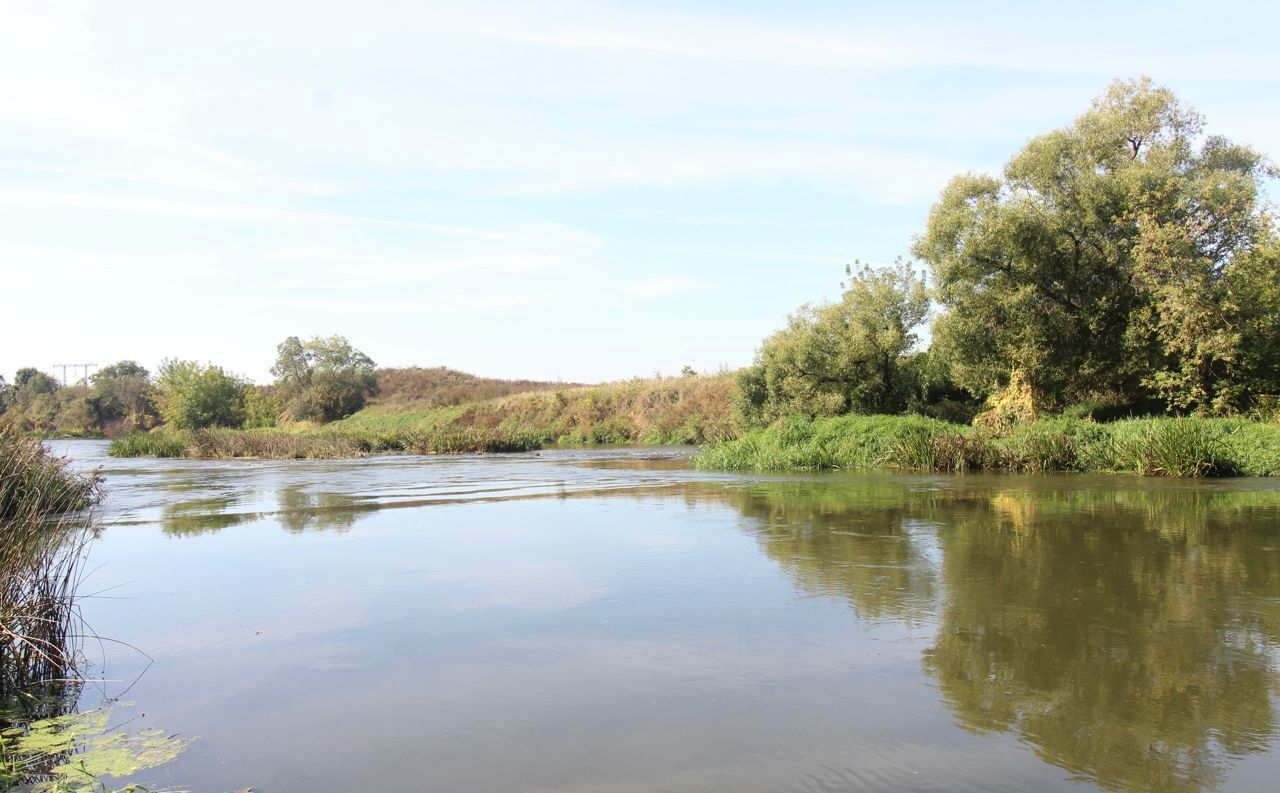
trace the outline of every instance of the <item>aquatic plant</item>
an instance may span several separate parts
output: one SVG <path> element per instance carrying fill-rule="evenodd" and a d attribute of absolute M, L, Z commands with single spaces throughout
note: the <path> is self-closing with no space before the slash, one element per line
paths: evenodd
<path fill-rule="evenodd" d="M 119 789 L 107 784 L 106 778 L 122 779 L 163 764 L 177 757 L 194 739 L 182 739 L 154 728 L 131 733 L 107 727 L 111 709 L 103 707 L 79 713 L 68 713 L 0 729 L 0 783 L 7 789 L 17 788 L 32 793 L 119 793 L 147 790 L 140 785 L 131 784 Z"/>
<path fill-rule="evenodd" d="M 10 421 L 0 421 L 0 784 L 5 790 L 18 789 L 39 793 L 104 793 L 112 789 L 102 781 L 105 776 L 123 777 L 170 760 L 188 744 L 154 729 L 132 734 L 107 729 L 107 710 L 70 713 L 82 685 L 77 667 L 84 630 L 75 601 L 87 544 L 93 539 L 97 524 L 93 515 L 79 512 L 101 497 L 101 479 L 96 473 L 77 473 L 68 468 L 65 459 L 52 456 L 40 441 L 24 436 Z"/>

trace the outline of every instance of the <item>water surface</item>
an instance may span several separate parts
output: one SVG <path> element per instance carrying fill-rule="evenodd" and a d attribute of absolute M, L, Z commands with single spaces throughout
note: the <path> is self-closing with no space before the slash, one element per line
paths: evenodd
<path fill-rule="evenodd" d="M 474 457 L 391 457 L 349 461 L 111 460 L 100 442 L 62 445 L 81 466 L 102 466 L 107 479 L 106 527 L 92 553 L 84 612 L 96 633 L 122 642 L 94 647 L 105 692 L 137 702 L 138 722 L 200 738 L 178 760 L 143 776 L 146 781 L 210 793 L 252 786 L 255 791 L 1144 791 L 1271 790 L 1280 771 L 1280 489 L 1270 481 L 1187 482 L 1095 476 L 741 476 L 693 472 L 682 450 L 585 450 Z"/>

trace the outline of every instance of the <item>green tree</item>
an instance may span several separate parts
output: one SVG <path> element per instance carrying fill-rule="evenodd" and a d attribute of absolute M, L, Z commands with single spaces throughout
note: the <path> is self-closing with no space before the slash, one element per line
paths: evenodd
<path fill-rule="evenodd" d="M 155 401 L 161 415 L 167 424 L 179 429 L 195 429 L 213 426 L 238 427 L 243 421 L 245 385 L 242 380 L 211 364 L 203 366 L 194 361 L 164 360 L 161 365 L 157 376 Z"/>
<path fill-rule="evenodd" d="M 1261 209 L 1260 179 L 1274 172 L 1260 154 L 1220 137 L 1202 137 L 1203 118 L 1180 104 L 1171 92 L 1145 79 L 1115 82 L 1072 126 L 1035 138 L 1005 166 L 1001 177 L 966 174 L 952 179 L 931 211 L 926 233 L 917 240 L 913 253 L 931 266 L 938 298 L 947 311 L 934 324 L 933 337 L 955 363 L 956 381 L 978 394 L 991 395 L 1020 372 L 1037 397 L 1050 407 L 1085 398 L 1112 397 L 1136 401 L 1155 394 L 1179 409 L 1222 410 L 1241 403 L 1259 364 L 1243 360 L 1250 345 L 1248 312 L 1274 313 L 1276 305 L 1260 306 L 1233 297 L 1262 267 L 1252 254 L 1274 235 L 1274 225 Z"/>
<path fill-rule="evenodd" d="M 749 423 L 765 423 L 790 414 L 823 415 L 899 412 L 908 406 L 915 389 L 908 376 L 911 368 L 904 366 L 905 357 L 918 340 L 915 331 L 928 314 L 929 302 L 924 280 L 907 262 L 899 261 L 892 267 L 877 270 L 865 265 L 846 269 L 850 279 L 839 303 L 804 306 L 789 318 L 787 326 L 764 341 L 753 364 L 739 373 L 736 390 L 739 409 Z"/>
<path fill-rule="evenodd" d="M 149 372 L 135 361 L 125 360 L 99 369 L 91 378 L 92 388 L 88 397 L 88 402 L 100 427 L 119 422 L 129 429 L 142 429 L 151 424 L 155 416 Z"/>
<path fill-rule="evenodd" d="M 297 336 L 290 336 L 277 346 L 277 360 L 271 371 L 276 378 L 275 389 L 289 416 L 296 420 L 330 421 L 344 417 L 361 409 L 368 397 L 377 391 L 376 365 L 367 355 L 356 349 L 343 336 L 314 337 L 303 343 Z"/>
<path fill-rule="evenodd" d="M 38 376 L 48 378 L 48 376 L 33 367 L 24 367 L 17 370 L 13 386 L 16 389 L 20 389 L 30 381 Z"/>
<path fill-rule="evenodd" d="M 51 397 L 61 387 L 55 378 L 36 369 L 27 367 L 20 369 L 16 372 L 14 387 L 14 402 L 20 408 L 25 410 L 35 401 L 41 397 Z"/>

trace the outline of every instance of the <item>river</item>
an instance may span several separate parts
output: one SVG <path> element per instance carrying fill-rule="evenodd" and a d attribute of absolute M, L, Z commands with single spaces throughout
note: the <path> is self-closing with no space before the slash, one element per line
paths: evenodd
<path fill-rule="evenodd" d="M 56 443 L 78 466 L 103 469 L 107 488 L 101 536 L 91 549 L 81 606 L 92 631 L 108 640 L 86 646 L 95 679 L 82 700 L 123 697 L 134 727 L 156 726 L 196 739 L 175 761 L 142 774 L 140 781 L 195 791 L 591 791 L 1273 791 L 1280 763 L 1280 483 L 1260 480 L 1174 481 L 1111 476 L 733 475 L 692 471 L 681 449 L 548 450 L 537 454 L 312 461 L 114 460 L 99 441 Z"/>

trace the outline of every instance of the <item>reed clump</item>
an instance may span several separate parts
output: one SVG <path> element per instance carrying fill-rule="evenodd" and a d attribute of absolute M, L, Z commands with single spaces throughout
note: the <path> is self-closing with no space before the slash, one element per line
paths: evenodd
<path fill-rule="evenodd" d="M 77 642 L 76 613 L 73 600 L 85 547 L 92 536 L 92 522 L 76 512 L 99 499 L 102 487 L 97 474 L 79 474 L 68 469 L 64 460 L 51 456 L 41 442 L 22 435 L 11 423 L 0 421 L 0 712 L 29 712 L 57 699 L 74 675 Z"/>

